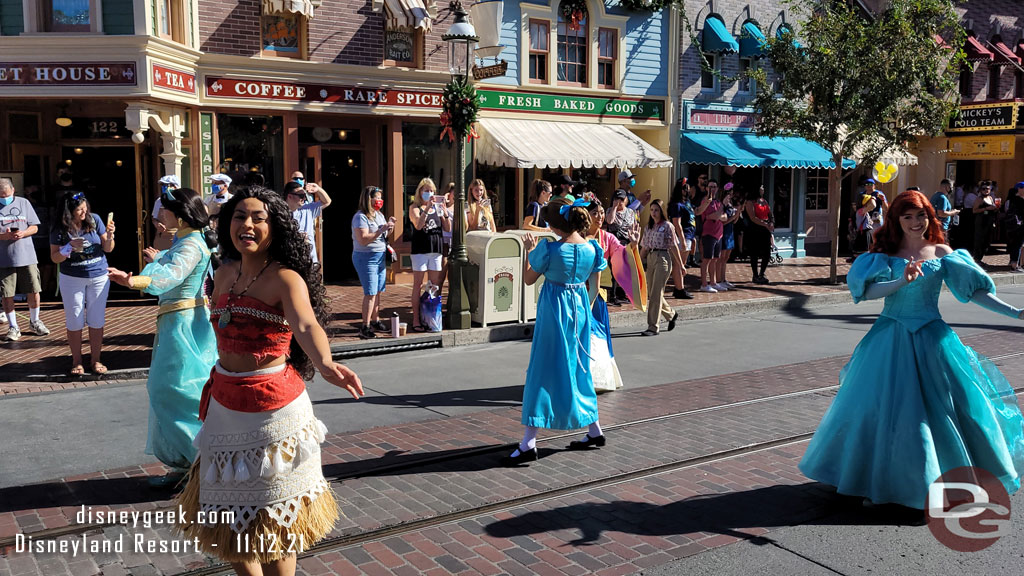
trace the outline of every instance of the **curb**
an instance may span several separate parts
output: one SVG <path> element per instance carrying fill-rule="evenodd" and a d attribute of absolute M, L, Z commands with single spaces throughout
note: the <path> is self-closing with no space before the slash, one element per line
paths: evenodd
<path fill-rule="evenodd" d="M 447 348 L 532 339 L 533 322 L 527 322 L 473 328 L 463 331 L 448 331 L 432 334 L 408 336 L 398 341 L 386 339 L 337 344 L 330 347 L 335 360 L 342 360 L 438 348 Z M 680 321 L 690 321 L 833 306 L 852 303 L 852 297 L 846 289 L 832 292 L 786 296 L 775 296 L 732 301 L 674 306 Z M 612 328 L 646 327 L 646 313 L 636 310 L 609 313 Z M 100 381 L 115 381 L 145 379 L 149 374 L 149 368 L 110 370 Z M 67 383 L 87 381 L 83 379 L 73 379 L 65 374 L 51 375 L 26 375 L 17 377 L 18 382 Z M 1024 285 L 1024 274 L 1004 274 L 991 275 L 996 286 Z"/>

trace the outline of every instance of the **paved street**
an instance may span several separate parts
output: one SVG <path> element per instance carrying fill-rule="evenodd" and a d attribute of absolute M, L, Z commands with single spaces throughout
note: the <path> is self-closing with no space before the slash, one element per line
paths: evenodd
<path fill-rule="evenodd" d="M 878 302 L 786 313 L 689 322 L 657 338 L 642 338 L 634 331 L 618 331 L 614 346 L 627 388 L 601 397 L 602 421 L 610 441 L 607 447 L 587 454 L 561 451 L 571 436 L 550 431 L 540 437 L 541 460 L 525 469 L 497 469 L 494 462 L 521 434 L 518 405 L 529 343 L 514 342 L 356 359 L 350 362 L 368 385 L 368 398 L 357 404 L 318 381 L 309 386 L 317 414 L 331 430 L 324 448 L 324 468 L 346 514 L 327 541 L 299 561 L 301 574 L 719 574 L 1016 573 L 1023 541 L 1017 530 L 983 553 L 959 554 L 942 547 L 925 527 L 913 526 L 897 511 L 866 509 L 804 478 L 796 468 L 807 440 L 831 400 L 840 367 L 881 309 Z M 147 399 L 144 382 L 130 381 L 89 388 L 0 398 L 0 418 L 7 423 L 0 461 L 18 465 L 0 468 L 0 547 L 10 546 L 16 533 L 38 533 L 71 540 L 85 531 L 97 538 L 172 540 L 169 527 L 80 526 L 75 515 L 84 504 L 98 510 L 156 510 L 168 505 L 168 493 L 148 489 L 143 478 L 162 469 L 144 453 Z M 0 559 L 1 574 L 221 574 L 215 560 L 195 554 L 116 552 L 81 556 L 19 553 L 8 547 Z M 968 344 L 995 359 L 1011 383 L 1024 382 L 1024 326 L 943 295 L 944 316 Z M 1024 303 L 1024 286 L 1007 286 L 999 291 L 1009 302 Z"/>

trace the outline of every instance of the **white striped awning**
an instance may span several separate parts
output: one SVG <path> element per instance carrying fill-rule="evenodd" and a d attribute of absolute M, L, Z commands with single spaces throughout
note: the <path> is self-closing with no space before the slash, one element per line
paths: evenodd
<path fill-rule="evenodd" d="M 670 167 L 674 163 L 671 158 L 620 125 L 611 125 L 485 118 L 479 121 L 480 139 L 476 149 L 476 160 L 485 164 L 517 168 L 594 167 L 621 168 Z"/>
<path fill-rule="evenodd" d="M 308 19 L 313 19 L 315 8 L 320 6 L 322 0 L 262 0 L 263 13 L 268 15 L 277 14 L 296 14 L 304 16 Z"/>
<path fill-rule="evenodd" d="M 384 0 L 384 5 L 387 28 L 405 28 L 414 29 L 421 28 L 429 33 L 432 23 L 432 19 L 424 0 Z"/>

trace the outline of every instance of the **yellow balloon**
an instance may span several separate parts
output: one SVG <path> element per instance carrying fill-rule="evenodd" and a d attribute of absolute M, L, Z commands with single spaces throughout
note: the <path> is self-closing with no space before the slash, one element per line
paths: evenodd
<path fill-rule="evenodd" d="M 874 167 L 874 171 L 880 173 L 884 171 L 885 169 L 885 163 L 879 161 L 875 163 Z"/>

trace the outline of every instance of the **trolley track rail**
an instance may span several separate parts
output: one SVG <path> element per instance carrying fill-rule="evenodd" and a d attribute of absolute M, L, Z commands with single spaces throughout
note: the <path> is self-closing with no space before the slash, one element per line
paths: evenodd
<path fill-rule="evenodd" d="M 330 549 L 335 549 L 500 510 L 596 488 L 768 449 L 809 439 L 814 432 L 808 432 L 770 441 L 649 467 L 583 483 L 435 516 L 323 541 L 299 557 L 304 557 Z M 513 449 L 516 444 L 492 444 L 459 450 L 439 456 L 427 455 L 399 463 L 379 465 L 348 473 L 324 476 L 330 483 L 402 472 Z M 827 394 L 838 390 L 838 384 L 744 400 L 645 418 L 603 426 L 604 430 L 616 430 L 717 411 L 817 394 Z M 82 534 L 119 524 L 113 523 L 85 523 L 35 531 L 28 534 L 38 541 Z M 212 572 L 214 567 L 181 573 L 188 576 L 226 573 L 231 567 L 224 565 Z M 579 436 L 575 431 L 546 437 L 537 444 L 553 442 Z M 1024 352 L 988 357 L 993 362 L 1024 356 Z M 15 536 L 0 538 L 0 550 L 14 546 Z M 152 512 L 174 510 L 173 506 L 155 508 Z M 1014 387 L 1014 394 L 1024 393 L 1024 387 Z"/>

